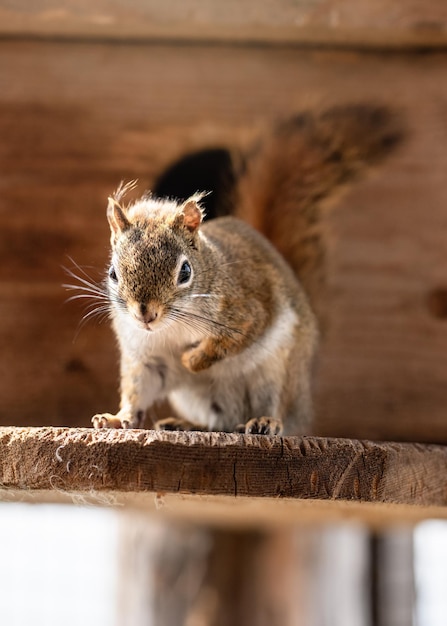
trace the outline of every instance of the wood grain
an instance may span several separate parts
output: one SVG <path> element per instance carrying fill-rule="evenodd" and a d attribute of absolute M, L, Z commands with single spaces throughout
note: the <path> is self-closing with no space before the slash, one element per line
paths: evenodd
<path fill-rule="evenodd" d="M 108 236 L 105 214 L 106 197 L 122 178 L 140 178 L 142 189 L 150 186 L 157 173 L 185 151 L 221 145 L 246 145 L 274 120 L 307 108 L 362 101 L 378 101 L 401 110 L 409 130 L 408 142 L 373 177 L 358 183 L 327 217 L 328 326 L 323 340 L 316 384 L 317 434 L 378 439 L 447 442 L 447 336 L 443 300 L 446 289 L 447 241 L 445 172 L 447 168 L 446 84 L 447 58 L 442 54 L 371 54 L 214 46 L 127 45 L 2 41 L 0 45 L 0 342 L 2 354 L 0 361 L 0 424 L 86 426 L 92 414 L 117 407 L 118 368 L 114 337 L 107 325 L 88 324 L 75 338 L 84 307 L 65 301 L 69 294 L 60 286 L 67 281 L 61 266 L 72 266 L 71 256 L 97 281 L 108 261 Z"/>
<path fill-rule="evenodd" d="M 224 8 L 209 0 L 146 2 L 142 0 L 127 3 L 123 0 L 111 3 L 106 0 L 96 1 L 93 7 L 90 2 L 69 0 L 62 5 L 55 1 L 39 0 L 32 3 L 24 0 L 0 7 L 0 34 L 89 38 L 96 37 L 123 40 L 160 39 L 182 41 L 229 41 L 265 43 L 294 43 L 394 47 L 410 46 L 427 47 L 445 46 L 447 15 L 443 0 L 432 0 L 423 3 L 412 0 L 307 0 L 299 2 L 281 0 L 274 3 L 264 0 L 254 3 L 239 3 L 235 0 L 226 3 Z"/>
<path fill-rule="evenodd" d="M 51 498 L 84 496 L 107 504 L 120 503 L 144 505 L 144 497 L 151 503 L 156 492 L 161 501 L 169 493 L 180 499 L 184 496 L 228 497 L 235 502 L 264 501 L 264 507 L 271 507 L 267 518 L 290 521 L 290 513 L 284 516 L 278 503 L 292 501 L 299 505 L 294 510 L 295 516 L 312 508 L 311 502 L 342 504 L 338 514 L 349 515 L 348 503 L 357 505 L 356 515 L 372 523 L 375 507 L 391 507 L 391 517 L 410 520 L 436 514 L 447 517 L 447 448 L 434 445 L 383 443 L 338 439 L 248 436 L 219 433 L 173 433 L 138 430 L 129 431 L 49 428 L 1 428 L 0 433 L 0 475 L 1 495 L 3 499 L 26 499 L 36 493 L 38 500 Z M 202 507 L 197 499 L 197 516 Z"/>

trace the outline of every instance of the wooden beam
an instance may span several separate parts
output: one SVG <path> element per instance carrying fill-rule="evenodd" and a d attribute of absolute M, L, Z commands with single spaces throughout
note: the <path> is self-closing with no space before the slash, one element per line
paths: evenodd
<path fill-rule="evenodd" d="M 374 176 L 361 181 L 323 219 L 327 237 L 326 262 L 326 331 L 322 338 L 315 390 L 316 417 L 315 433 L 326 436 L 447 443 L 447 304 L 447 219 L 445 116 L 447 55 L 365 54 L 255 47 L 91 44 L 3 41 L 0 45 L 0 164 L 2 192 L 0 196 L 0 370 L 0 425 L 88 426 L 93 413 L 117 409 L 119 379 L 116 343 L 108 323 L 98 324 L 94 320 L 78 333 L 85 302 L 63 304 L 69 295 L 60 285 L 69 281 L 60 266 L 73 267 L 72 258 L 95 280 L 99 280 L 107 263 L 109 234 L 105 211 L 106 198 L 122 179 L 140 178 L 140 189 L 150 188 L 158 173 L 181 154 L 206 147 L 247 145 L 274 120 L 309 108 L 377 101 L 401 111 L 410 134 L 402 149 L 380 167 Z"/>
<path fill-rule="evenodd" d="M 349 517 L 371 523 L 422 519 L 426 517 L 447 517 L 447 448 L 435 445 L 404 444 L 307 437 L 269 437 L 218 433 L 157 432 L 148 430 L 106 430 L 50 428 L 11 428 L 0 428 L 0 498 L 36 501 L 83 501 L 112 505 L 128 505 L 154 509 L 154 504 L 167 513 L 181 514 L 183 506 L 177 507 L 175 501 L 185 500 L 190 506 L 186 516 L 202 522 L 209 518 L 208 503 L 231 505 L 219 521 L 226 524 L 239 523 L 242 516 L 251 525 L 309 520 L 325 521 Z"/>
<path fill-rule="evenodd" d="M 94 4 L 69 0 L 63 3 L 41 1 L 23 3 L 0 8 L 0 34 L 55 37 L 97 38 L 123 40 L 218 41 L 252 43 L 280 43 L 379 47 L 430 47 L 445 46 L 447 42 L 446 13 L 442 0 L 433 0 L 423 3 L 416 3 L 409 0 L 308 0 L 301 2 L 282 0 L 272 3 L 267 0 L 247 4 L 233 1 L 225 5 L 225 10 L 211 0 L 189 0 L 182 2 L 148 2 L 137 0 L 130 5 L 123 0 L 111 3 L 106 0 L 99 0 Z"/>

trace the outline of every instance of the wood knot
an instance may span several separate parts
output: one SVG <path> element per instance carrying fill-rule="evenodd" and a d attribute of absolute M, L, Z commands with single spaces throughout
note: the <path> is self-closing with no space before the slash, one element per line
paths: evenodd
<path fill-rule="evenodd" d="M 447 319 L 447 288 L 437 288 L 430 291 L 427 297 L 427 306 L 429 311 L 432 316 L 438 319 Z"/>
<path fill-rule="evenodd" d="M 88 369 L 85 364 L 81 359 L 75 357 L 66 362 L 65 367 L 65 371 L 69 373 L 84 373 L 88 371 Z"/>

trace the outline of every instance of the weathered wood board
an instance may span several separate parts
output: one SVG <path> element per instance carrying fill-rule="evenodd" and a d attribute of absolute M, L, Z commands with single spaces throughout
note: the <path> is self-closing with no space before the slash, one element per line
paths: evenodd
<path fill-rule="evenodd" d="M 47 501 L 72 502 L 134 507 L 152 511 L 156 509 L 197 522 L 219 521 L 224 525 L 274 525 L 301 521 L 327 523 L 349 519 L 375 526 L 382 524 L 411 523 L 429 517 L 447 517 L 447 448 L 435 445 L 384 443 L 338 439 L 252 436 L 218 433 L 175 433 L 140 430 L 105 430 L 45 428 L 0 428 L 0 500 Z"/>
<path fill-rule="evenodd" d="M 61 266 L 71 266 L 70 256 L 95 277 L 107 263 L 109 234 L 105 218 L 106 197 L 122 178 L 140 178 L 142 188 L 150 186 L 156 175 L 173 159 L 188 150 L 207 146 L 245 144 L 271 121 L 309 107 L 363 101 L 381 102 L 400 109 L 410 132 L 406 143 L 373 177 L 358 183 L 327 217 L 329 313 L 316 384 L 317 415 L 316 432 L 322 435 L 447 442 L 447 334 L 445 298 L 447 258 L 447 167 L 446 84 L 447 58 L 444 54 L 382 54 L 253 47 L 141 45 L 4 41 L 0 42 L 0 392 L 0 423 L 26 425 L 88 425 L 93 412 L 116 409 L 118 372 L 115 342 L 107 323 L 86 325 L 75 338 L 83 307 L 63 301 L 69 296 L 60 285 L 67 281 Z"/>
<path fill-rule="evenodd" d="M 13 3 L 0 3 L 0 34 L 90 38 L 139 39 L 163 39 L 173 41 L 222 41 L 320 44 L 395 47 L 409 46 L 428 47 L 445 46 L 447 42 L 447 12 L 443 0 L 428 0 L 422 3 L 411 0 L 303 0 L 299 2 L 291 0 L 278 0 L 273 3 L 268 0 L 241 3 L 236 0 L 220 5 L 212 0 L 166 0 L 162 3 L 155 0 L 114 1 L 98 0 L 93 4 L 85 1 L 65 0 L 63 5 L 55 0 L 17 0 Z"/>

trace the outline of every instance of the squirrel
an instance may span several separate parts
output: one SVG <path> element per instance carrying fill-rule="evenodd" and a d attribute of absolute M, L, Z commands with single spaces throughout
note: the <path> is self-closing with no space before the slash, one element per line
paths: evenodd
<path fill-rule="evenodd" d="M 232 161 L 233 188 L 227 192 L 226 204 L 228 215 L 204 222 L 205 193 L 197 192 L 181 200 L 157 197 L 148 193 L 127 205 L 122 201 L 135 184 L 121 185 L 108 201 L 107 216 L 111 231 L 111 259 L 106 285 L 111 317 L 121 354 L 121 402 L 118 414 L 99 413 L 92 418 L 94 428 L 134 428 L 142 426 L 146 411 L 156 401 L 167 398 L 177 415 L 156 421 L 155 429 L 233 431 L 254 434 L 310 434 L 312 422 L 312 376 L 319 336 L 318 323 L 308 298 L 318 303 L 318 290 L 322 281 L 323 235 L 320 216 L 326 201 L 362 171 L 381 160 L 400 142 L 402 135 L 396 116 L 383 106 L 369 105 L 334 107 L 320 113 L 308 112 L 281 123 L 249 152 Z"/>
<path fill-rule="evenodd" d="M 140 425 L 146 409 L 156 400 L 167 397 L 181 417 L 164 419 L 156 423 L 156 428 L 191 430 L 233 430 L 242 428 L 249 433 L 279 434 L 286 425 L 294 430 L 308 427 L 311 416 L 311 395 L 310 374 L 317 341 L 317 325 L 306 296 L 289 266 L 269 242 L 251 227 L 234 217 L 225 217 L 202 223 L 201 195 L 194 195 L 183 203 L 145 197 L 124 208 L 120 202 L 127 188 L 122 186 L 109 200 L 108 217 L 111 229 L 112 262 L 109 271 L 108 287 L 114 327 L 121 349 L 121 409 L 117 415 L 97 415 L 92 420 L 96 427 L 135 427 Z"/>

